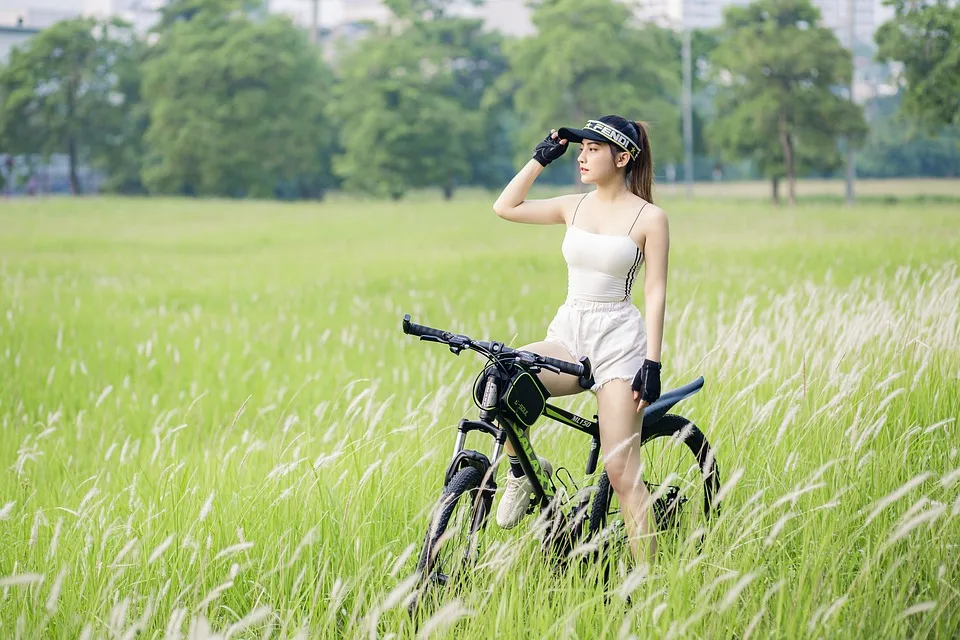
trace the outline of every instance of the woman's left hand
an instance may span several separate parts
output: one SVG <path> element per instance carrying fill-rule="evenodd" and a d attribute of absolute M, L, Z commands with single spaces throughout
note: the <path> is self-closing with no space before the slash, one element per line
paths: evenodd
<path fill-rule="evenodd" d="M 661 387 L 660 375 L 661 367 L 660 363 L 645 359 L 641 368 L 637 373 L 632 384 L 634 400 L 638 401 L 637 413 L 641 412 L 648 406 L 660 397 Z"/>

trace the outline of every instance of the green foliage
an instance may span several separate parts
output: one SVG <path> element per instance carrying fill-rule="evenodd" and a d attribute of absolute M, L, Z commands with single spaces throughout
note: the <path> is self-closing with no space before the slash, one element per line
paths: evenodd
<path fill-rule="evenodd" d="M 537 34 L 509 44 L 507 54 L 510 60 L 509 85 L 514 92 L 514 105 L 526 124 L 517 142 L 517 158 L 529 159 L 535 145 L 552 129 L 564 126 L 582 126 L 587 119 L 615 113 L 632 120 L 644 120 L 651 124 L 651 146 L 657 161 L 678 160 L 682 155 L 678 102 L 680 95 L 680 45 L 673 33 L 651 26 L 637 28 L 631 25 L 631 9 L 615 0 L 545 0 L 534 7 L 532 18 Z M 557 166 L 569 168 L 571 153 Z"/>
<path fill-rule="evenodd" d="M 875 40 L 879 47 L 877 58 L 883 61 L 897 61 L 903 64 L 901 78 L 907 89 L 903 99 L 903 108 L 908 114 L 926 121 L 930 130 L 944 124 L 960 124 L 960 4 L 943 0 L 928 2 L 908 2 L 904 0 L 889 0 L 885 3 L 895 8 L 895 17 L 881 26 L 875 34 Z"/>
<path fill-rule="evenodd" d="M 529 2 L 536 33 L 516 40 L 485 30 L 481 21 L 456 17 L 465 3 L 481 4 L 483 0 L 384 0 L 395 17 L 340 50 L 331 70 L 301 32 L 258 0 L 170 0 L 147 41 L 139 40 L 126 24 L 85 19 L 60 22 L 11 52 L 9 64 L 0 69 L 0 150 L 21 156 L 16 165 L 29 174 L 33 165 L 57 152 L 70 157 L 73 191 L 80 190 L 75 168 L 82 163 L 102 171 L 107 191 L 294 198 L 317 197 L 334 186 L 397 199 L 411 189 L 440 187 L 448 198 L 462 184 L 501 188 L 550 128 L 582 125 L 587 118 L 613 113 L 648 122 L 657 166 L 682 161 L 680 35 L 633 20 L 635 4 L 618 0 L 537 0 Z M 902 62 L 903 118 L 877 117 L 869 139 L 861 108 L 846 100 L 852 66 L 850 56 L 828 29 L 817 27 L 821 15 L 807 0 L 761 0 L 745 7 L 730 7 L 723 27 L 692 32 L 694 152 L 700 178 L 721 161 L 731 170 L 763 175 L 777 183 L 795 176 L 832 174 L 842 166 L 842 144 L 867 145 L 860 157 L 861 176 L 956 174 L 956 130 L 960 105 L 960 6 L 945 0 L 889 0 L 897 14 L 877 32 L 878 60 Z M 576 154 L 568 154 L 545 172 L 544 183 L 580 183 L 573 170 Z M 857 55 L 873 56 L 862 43 Z"/>
<path fill-rule="evenodd" d="M 160 8 L 160 20 L 154 30 L 160 32 L 166 31 L 176 23 L 188 21 L 195 19 L 218 19 L 226 16 L 239 14 L 244 15 L 256 10 L 262 3 L 257 0 L 170 0 Z"/>
<path fill-rule="evenodd" d="M 98 21 L 88 17 L 56 23 L 33 38 L 23 47 L 12 50 L 9 64 L 0 70 L 0 144 L 7 152 L 15 154 L 40 154 L 46 158 L 55 153 L 66 154 L 69 160 L 71 188 L 75 194 L 81 191 L 76 169 L 80 161 L 109 157 L 130 143 L 131 92 L 134 88 L 136 42 L 129 26 L 117 21 Z"/>
<path fill-rule="evenodd" d="M 221 12 L 220 1 L 211 1 L 205 9 L 162 30 L 156 53 L 144 63 L 143 97 L 150 104 L 150 123 L 146 133 L 148 153 L 143 173 L 144 182 L 152 192 L 209 195 L 273 197 L 281 184 L 300 184 L 307 191 L 315 191 L 328 171 L 326 160 L 332 142 L 323 113 L 331 79 L 316 50 L 307 41 L 306 36 L 287 19 L 276 16 L 257 21 L 241 11 Z"/>
<path fill-rule="evenodd" d="M 901 107 L 903 96 L 903 91 L 897 95 L 875 99 L 866 105 L 870 126 L 870 130 L 862 150 L 858 155 L 857 166 L 858 176 L 885 178 L 903 176 L 960 177 L 960 125 L 941 125 L 938 129 L 933 130 Z"/>
<path fill-rule="evenodd" d="M 149 110 L 141 95 L 142 63 L 148 51 L 144 42 L 138 39 L 133 41 L 126 55 L 117 61 L 114 70 L 117 82 L 117 90 L 123 97 L 125 108 L 119 116 L 110 135 L 103 137 L 92 158 L 92 165 L 104 173 L 105 179 L 100 187 L 103 191 L 117 193 L 142 193 L 146 191 L 141 175 L 145 150 L 144 137 L 149 121 Z"/>
<path fill-rule="evenodd" d="M 384 0 L 383 3 L 398 17 L 406 19 L 422 19 L 426 17 L 435 19 L 444 17 L 451 5 L 464 3 L 456 0 Z M 468 3 L 475 5 L 481 4 L 484 0 L 464 0 Z"/>
<path fill-rule="evenodd" d="M 692 89 L 695 94 L 709 88 L 712 84 L 709 69 L 710 60 L 713 52 L 720 44 L 719 33 L 713 29 L 695 29 L 690 32 L 691 40 L 691 53 L 693 64 Z"/>
<path fill-rule="evenodd" d="M 508 70 L 508 61 L 503 51 L 504 38 L 498 33 L 485 30 L 481 21 L 449 18 L 424 21 L 414 24 L 428 41 L 440 44 L 440 61 L 452 74 L 453 85 L 451 94 L 463 108 L 475 114 L 475 120 L 470 123 L 473 128 L 466 133 L 467 160 L 469 167 L 465 180 L 472 184 L 489 187 L 502 187 L 514 174 L 508 151 L 510 144 L 508 135 L 512 104 L 507 100 L 498 100 L 495 87 L 498 80 Z"/>
<path fill-rule="evenodd" d="M 807 0 L 760 0 L 746 7 L 730 7 L 726 12 L 720 42 L 711 57 L 715 81 L 722 87 L 717 94 L 718 117 L 709 134 L 715 149 L 729 160 L 751 156 L 763 174 L 771 178 L 787 177 L 789 182 L 791 204 L 794 200 L 794 182 L 799 168 L 829 170 L 839 164 L 837 137 L 846 136 L 854 145 L 865 135 L 866 127 L 861 108 L 838 94 L 849 84 L 852 71 L 851 56 L 829 29 L 818 26 L 820 12 Z"/>
<path fill-rule="evenodd" d="M 334 169 L 347 189 L 399 198 L 410 188 L 441 186 L 449 198 L 457 185 L 467 181 L 490 182 L 478 164 L 488 156 L 491 138 L 485 130 L 495 128 L 503 113 L 496 105 L 483 105 L 485 92 L 507 65 L 499 50 L 500 36 L 482 31 L 481 21 L 444 17 L 439 9 L 432 16 L 422 17 L 419 12 L 399 33 L 379 27 L 346 53 L 340 65 L 336 94 L 331 111 L 337 124 L 342 152 L 334 159 Z"/>

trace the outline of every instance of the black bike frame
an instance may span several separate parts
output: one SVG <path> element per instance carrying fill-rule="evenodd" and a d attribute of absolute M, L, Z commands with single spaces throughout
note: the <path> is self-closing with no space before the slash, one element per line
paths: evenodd
<path fill-rule="evenodd" d="M 526 475 L 531 481 L 533 491 L 541 508 L 547 507 L 555 496 L 556 490 L 553 483 L 543 470 L 525 429 L 519 428 L 510 420 L 495 409 L 481 409 L 478 420 L 460 420 L 453 456 L 447 475 L 446 482 L 464 464 L 474 464 L 485 469 L 501 457 L 505 441 L 510 442 Z M 547 403 L 541 415 L 554 421 L 562 423 L 590 436 L 592 440 L 585 471 L 587 477 L 595 472 L 599 462 L 600 442 L 599 423 L 596 416 L 592 421 Z M 466 435 L 472 431 L 480 431 L 494 437 L 495 443 L 490 460 L 478 452 L 465 449 Z M 496 383 L 488 379 L 484 395 L 484 406 L 491 406 L 497 394 Z M 496 486 L 491 477 L 484 489 L 492 491 Z M 588 494 L 582 499 L 584 507 L 589 499 Z M 494 425 L 493 420 L 501 424 L 502 428 Z"/>

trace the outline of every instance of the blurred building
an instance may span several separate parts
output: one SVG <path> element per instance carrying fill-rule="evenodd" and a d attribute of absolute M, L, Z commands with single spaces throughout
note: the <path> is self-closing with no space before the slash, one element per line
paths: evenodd
<path fill-rule="evenodd" d="M 8 26 L 0 22 L 0 64 L 4 63 L 8 60 L 10 50 L 24 42 L 39 31 L 39 29 L 30 28 L 14 23 L 14 26 Z"/>
<path fill-rule="evenodd" d="M 142 32 L 152 26 L 159 17 L 157 10 L 167 0 L 0 0 L 0 64 L 8 59 L 10 49 L 20 44 L 43 29 L 47 28 L 59 21 L 84 15 L 102 18 L 119 17 L 129 22 Z"/>
<path fill-rule="evenodd" d="M 484 4 L 478 7 L 463 2 L 459 10 L 460 15 L 482 18 L 488 27 L 510 36 L 524 36 L 532 34 L 535 30 L 530 17 L 530 11 L 524 0 L 487 0 Z"/>
<path fill-rule="evenodd" d="M 333 33 L 355 29 L 364 22 L 385 23 L 391 20 L 392 14 L 382 0 L 269 0 L 267 7 L 272 12 L 281 12 L 290 15 L 297 24 L 307 29 L 312 28 L 314 5 L 317 4 L 317 27 L 327 33 Z M 523 36 L 533 32 L 529 9 L 525 5 L 524 0 L 486 0 L 480 7 L 464 0 L 455 0 L 452 10 L 455 15 L 482 18 L 489 28 L 511 35 Z"/>
<path fill-rule="evenodd" d="M 61 20 L 74 17 L 82 13 L 83 0 L 78 1 L 60 0 L 0 0 L 0 26 L 20 26 L 34 30 L 46 28 Z"/>
<path fill-rule="evenodd" d="M 852 13 L 854 36 L 855 42 L 865 44 L 872 43 L 873 35 L 879 24 L 877 20 L 877 6 L 873 0 L 814 0 L 814 4 L 820 9 L 823 26 L 832 29 L 842 44 L 847 47 L 851 46 L 849 35 L 849 19 L 852 3 Z"/>
<path fill-rule="evenodd" d="M 664 27 L 681 29 L 686 28 L 694 29 L 713 28 L 722 24 L 725 9 L 730 6 L 746 6 L 751 0 L 647 0 L 638 4 L 637 15 L 641 20 L 652 22 Z M 883 0 L 852 0 L 856 43 L 869 45 L 878 26 L 892 15 L 892 9 L 883 5 Z M 833 30 L 844 46 L 849 46 L 847 15 L 850 2 L 846 0 L 811 0 L 821 13 L 822 25 Z"/>
<path fill-rule="evenodd" d="M 723 20 L 723 10 L 728 6 L 735 5 L 748 4 L 748 0 L 650 0 L 638 4 L 636 15 L 641 22 L 650 22 L 665 28 L 678 29 L 697 29 L 712 28 L 720 25 Z"/>
<path fill-rule="evenodd" d="M 844 47 L 851 48 L 848 17 L 852 6 L 855 55 L 854 59 L 855 71 L 853 91 L 854 100 L 861 103 L 878 95 L 889 95 L 896 92 L 896 87 L 889 83 L 889 68 L 873 60 L 872 52 L 875 48 L 873 37 L 878 26 L 893 16 L 893 9 L 882 4 L 884 0 L 811 0 L 821 13 L 821 25 L 832 30 Z M 651 22 L 663 27 L 673 29 L 709 29 L 722 25 L 724 12 L 729 6 L 745 6 L 752 0 L 645 0 L 637 8 L 637 17 L 642 21 Z"/>
<path fill-rule="evenodd" d="M 132 23 L 140 30 L 146 30 L 157 18 L 157 10 L 168 0 L 0 0 L 0 26 L 14 27 L 19 23 L 27 29 L 42 29 L 60 20 L 78 15 L 119 16 Z M 391 13 L 382 0 L 262 0 L 265 10 L 289 15 L 297 25 L 309 31 L 313 26 L 315 12 L 318 32 L 328 34 L 354 30 L 365 21 L 383 23 L 391 20 Z M 748 4 L 749 0 L 621 0 L 636 8 L 637 17 L 642 21 L 649 21 L 668 28 L 711 28 L 722 24 L 724 10 L 727 6 Z M 466 0 L 453 0 L 453 14 L 482 18 L 488 27 L 510 36 L 525 36 L 534 31 L 529 8 L 524 0 L 485 0 L 479 7 Z M 883 5 L 883 0 L 853 0 L 856 41 L 869 46 L 877 26 L 890 17 L 893 9 Z M 812 0 L 821 12 L 824 25 L 834 30 L 845 46 L 849 46 L 847 34 L 848 0 Z"/>
<path fill-rule="evenodd" d="M 119 17 L 131 23 L 140 30 L 145 30 L 154 23 L 158 16 L 156 11 L 166 0 L 0 0 L 0 26 L 15 26 L 19 24 L 28 29 L 37 30 L 46 28 L 59 21 L 83 15 L 105 18 L 114 16 Z"/>

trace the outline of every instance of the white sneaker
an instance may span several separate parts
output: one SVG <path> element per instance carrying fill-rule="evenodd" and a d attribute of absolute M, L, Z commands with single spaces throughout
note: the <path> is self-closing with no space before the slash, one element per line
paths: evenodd
<path fill-rule="evenodd" d="M 533 496 L 532 483 L 525 475 L 518 478 L 508 468 L 505 491 L 498 505 L 496 517 L 497 524 L 504 529 L 514 528 L 526 514 Z M 548 477 L 552 477 L 552 465 L 548 460 L 538 456 L 539 461 Z"/>

